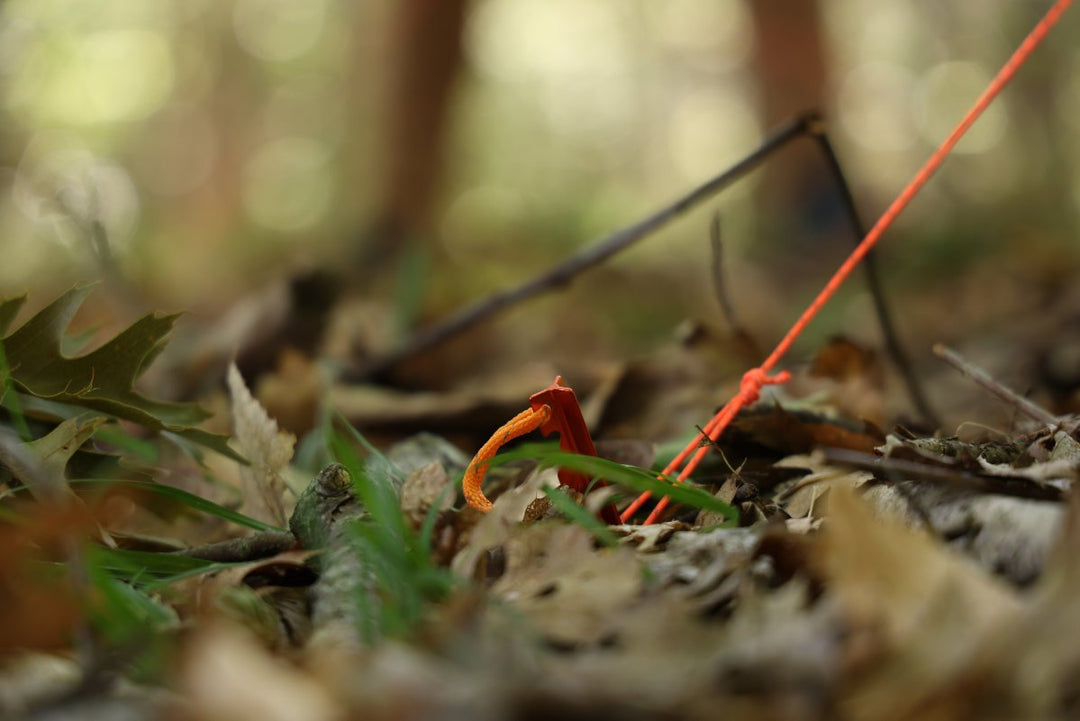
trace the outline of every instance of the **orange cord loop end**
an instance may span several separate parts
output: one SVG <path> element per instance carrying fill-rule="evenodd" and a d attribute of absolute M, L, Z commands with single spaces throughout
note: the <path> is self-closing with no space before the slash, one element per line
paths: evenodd
<path fill-rule="evenodd" d="M 464 475 L 462 485 L 465 498 L 469 506 L 483 512 L 491 511 L 492 504 L 482 491 L 482 484 L 491 460 L 503 445 L 520 436 L 537 429 L 551 418 L 551 408 L 547 405 L 543 405 L 538 408 L 524 411 L 499 428 L 479 450 L 469 465 Z"/>

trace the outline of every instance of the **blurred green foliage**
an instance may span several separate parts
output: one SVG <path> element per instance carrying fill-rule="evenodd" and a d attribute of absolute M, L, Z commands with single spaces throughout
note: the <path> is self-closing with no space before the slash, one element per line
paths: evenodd
<path fill-rule="evenodd" d="M 10 0 L 0 7 L 0 161 L 5 169 L 0 190 L 0 292 L 98 277 L 107 263 L 153 307 L 178 307 L 210 314 L 282 268 L 350 256 L 378 207 L 384 162 L 388 74 L 408 51 L 388 41 L 396 4 L 281 0 Z M 753 6 L 743 0 L 706 3 L 699 0 L 476 0 L 464 31 L 466 65 L 456 91 L 448 137 L 448 164 L 428 248 L 427 314 L 528 275 L 593 238 L 646 213 L 741 156 L 767 128 L 761 107 Z M 829 72 L 825 110 L 867 216 L 882 208 L 1029 28 L 1040 8 L 1000 0 L 963 5 L 900 0 L 868 4 L 847 0 L 820 0 Z M 1035 262 L 1072 267 L 1080 196 L 1079 52 L 1074 44 L 1080 22 L 1069 16 L 896 229 L 897 237 L 962 238 L 962 259 L 1005 253 L 1022 237 L 1048 248 Z M 816 286 L 843 252 L 829 239 L 847 232 L 826 199 L 813 196 L 814 177 L 799 181 L 798 196 L 752 179 L 718 199 L 740 294 Z M 638 338 L 665 331 L 673 316 L 711 315 L 705 217 L 697 214 L 612 264 L 608 277 L 647 288 L 650 309 L 586 293 L 607 315 L 653 313 L 650 323 L 626 323 L 612 335 Z M 899 276 L 913 257 L 898 241 L 885 244 Z M 740 267 L 757 266 L 745 285 Z"/>

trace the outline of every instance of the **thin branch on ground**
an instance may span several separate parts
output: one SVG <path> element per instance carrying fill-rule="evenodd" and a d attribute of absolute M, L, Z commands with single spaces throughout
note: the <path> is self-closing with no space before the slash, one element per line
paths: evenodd
<path fill-rule="evenodd" d="M 1063 492 L 1056 487 L 1033 482 L 1029 479 L 1020 477 L 1014 478 L 976 475 L 954 469 L 897 458 L 883 457 L 845 449 L 829 448 L 823 451 L 827 463 L 849 466 L 873 472 L 891 480 L 925 481 L 946 484 L 953 487 L 979 492 L 1034 500 L 1060 502 L 1064 497 Z"/>
<path fill-rule="evenodd" d="M 760 357 L 762 354 L 753 336 L 743 324 L 737 314 L 729 292 L 724 265 L 724 252 L 719 212 L 713 216 L 710 226 L 710 238 L 712 286 L 722 314 L 734 337 L 741 340 L 747 348 L 753 352 L 755 357 Z"/>
<path fill-rule="evenodd" d="M 231 563 L 252 561 L 270 557 L 297 547 L 297 541 L 293 534 L 285 532 L 266 531 L 174 552 L 174 555 L 221 563 Z"/>
<path fill-rule="evenodd" d="M 912 402 L 922 417 L 936 427 L 940 427 L 940 420 L 931 406 L 914 370 L 909 357 L 899 340 L 882 285 L 875 253 L 868 253 L 863 262 L 867 286 L 871 295 L 886 349 L 902 378 Z M 862 222 L 850 187 L 836 153 L 825 131 L 824 124 L 820 120 L 812 125 L 810 131 L 824 159 L 837 187 L 857 245 L 867 234 L 867 229 Z"/>
<path fill-rule="evenodd" d="M 645 238 L 759 167 L 774 153 L 792 141 L 805 135 L 812 136 L 825 157 L 827 165 L 839 189 L 850 221 L 860 241 L 865 235 L 865 229 L 859 219 L 852 194 L 832 146 L 824 132 L 824 124 L 818 112 L 807 112 L 786 123 L 767 136 L 757 148 L 736 164 L 655 213 L 592 244 L 553 267 L 516 287 L 494 293 L 469 305 L 432 327 L 420 330 L 398 348 L 371 359 L 345 374 L 345 379 L 354 382 L 383 376 L 395 366 L 436 346 L 508 308 L 542 294 L 564 287 L 579 275 Z M 915 406 L 923 417 L 937 425 L 937 418 L 920 387 L 908 357 L 899 343 L 883 293 L 872 253 L 864 258 L 868 283 L 882 330 L 887 350 L 901 373 Z"/>
<path fill-rule="evenodd" d="M 422 353 L 500 312 L 535 296 L 561 288 L 579 275 L 638 242 L 730 185 L 758 167 L 778 149 L 810 132 L 811 125 L 819 121 L 817 113 L 807 113 L 783 125 L 767 137 L 758 148 L 736 164 L 655 213 L 592 244 L 550 269 L 514 288 L 497 292 L 466 307 L 434 326 L 418 332 L 402 346 L 372 360 L 346 376 L 350 380 L 359 380 L 384 374 L 398 363 Z"/>
<path fill-rule="evenodd" d="M 1028 399 L 1021 396 L 992 377 L 988 372 L 966 359 L 957 352 L 941 343 L 933 345 L 933 353 L 945 361 L 992 395 L 1015 408 L 1019 412 L 1038 422 L 1042 423 L 1048 426 L 1055 426 L 1059 424 L 1059 419 L 1049 412 Z"/>

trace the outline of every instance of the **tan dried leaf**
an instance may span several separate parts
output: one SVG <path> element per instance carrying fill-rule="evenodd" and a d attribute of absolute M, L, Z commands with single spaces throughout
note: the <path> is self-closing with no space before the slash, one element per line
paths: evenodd
<path fill-rule="evenodd" d="M 215 624 L 203 629 L 190 640 L 187 655 L 180 674 L 180 683 L 190 710 L 190 718 L 209 719 L 258 719 L 262 721 L 282 721 L 302 718 L 314 721 L 331 721 L 344 717 L 339 704 L 320 680 L 296 667 L 286 663 L 271 653 L 248 633 L 233 625 Z"/>
<path fill-rule="evenodd" d="M 819 452 L 806 455 L 789 456 L 773 464 L 778 467 L 809 468 L 811 473 L 792 483 L 779 499 L 782 507 L 791 518 L 813 518 L 821 515 L 823 506 L 820 502 L 828 490 L 839 487 L 847 489 L 858 488 L 873 479 L 873 474 L 867 471 L 854 470 L 827 464 Z"/>
<path fill-rule="evenodd" d="M 431 462 L 415 470 L 406 479 L 401 490 L 401 506 L 403 512 L 415 526 L 419 527 L 432 507 L 438 504 L 438 510 L 445 510 L 451 507 L 456 496 L 452 488 L 452 481 L 443 465 L 438 462 Z"/>
<path fill-rule="evenodd" d="M 1021 601 L 1017 593 L 931 536 L 911 530 L 893 519 L 878 516 L 850 490 L 835 487 L 830 494 L 829 515 L 814 557 L 831 595 L 840 603 L 848 632 L 847 650 L 849 670 L 853 683 L 843 702 L 844 717 L 872 719 L 944 718 L 970 700 L 959 696 L 942 697 L 942 690 L 979 660 L 981 646 L 1020 613 Z"/>
<path fill-rule="evenodd" d="M 538 497 L 544 486 L 554 487 L 558 485 L 557 471 L 553 467 L 533 472 L 524 482 L 499 496 L 494 502 L 493 509 L 488 513 L 483 515 L 469 533 L 468 542 L 454 558 L 450 567 L 455 573 L 464 577 L 473 578 L 480 560 L 489 550 L 503 545 L 521 522 L 529 505 Z"/>
<path fill-rule="evenodd" d="M 547 641 L 570 646 L 595 644 L 619 627 L 621 613 L 632 606 L 641 592 L 643 577 L 634 552 L 627 548 L 596 550 L 591 535 L 582 528 L 559 521 L 547 521 L 517 528 L 506 544 L 506 574 L 492 587 L 492 592 L 512 604 Z"/>
<path fill-rule="evenodd" d="M 285 482 L 282 473 L 292 458 L 296 439 L 291 433 L 280 430 L 276 421 L 271 418 L 247 388 L 235 364 L 231 364 L 227 375 L 235 437 L 241 452 L 251 465 L 241 469 L 244 490 L 243 512 L 256 518 L 284 527 L 286 520 L 284 505 Z"/>

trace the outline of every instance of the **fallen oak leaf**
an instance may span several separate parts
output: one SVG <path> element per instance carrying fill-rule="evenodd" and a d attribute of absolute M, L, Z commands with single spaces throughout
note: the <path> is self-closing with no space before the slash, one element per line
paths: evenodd
<path fill-rule="evenodd" d="M 929 717 L 923 713 L 941 701 L 934 696 L 943 679 L 957 676 L 976 660 L 979 642 L 1016 617 L 1022 605 L 1019 595 L 974 564 L 924 534 L 912 531 L 900 523 L 875 514 L 848 489 L 833 488 L 827 522 L 811 557 L 829 596 L 839 602 L 847 632 L 847 671 L 851 686 L 841 704 L 849 718 L 896 719 Z"/>
<path fill-rule="evenodd" d="M 593 537 L 582 528 L 555 521 L 545 521 L 515 528 L 506 543 L 506 573 L 493 586 L 492 593 L 513 605 L 549 645 L 560 650 L 598 644 L 620 625 L 620 614 L 634 605 L 643 587 L 643 577 L 633 550 L 626 548 L 595 550 Z"/>
<path fill-rule="evenodd" d="M 428 514 L 433 508 L 437 512 L 448 510 L 454 503 L 453 482 L 443 465 L 437 461 L 433 461 L 409 473 L 403 484 L 401 492 L 401 510 L 414 526 L 418 528 L 422 525 Z"/>
<path fill-rule="evenodd" d="M 296 438 L 293 434 L 280 430 L 277 423 L 252 395 L 246 386 L 235 363 L 228 367 L 227 382 L 230 396 L 234 430 L 233 435 L 250 465 L 241 467 L 240 473 L 246 488 L 244 513 L 283 527 L 286 523 L 284 496 L 287 487 L 282 474 L 292 459 Z M 256 499 L 261 502 L 261 507 L 256 507 Z"/>
<path fill-rule="evenodd" d="M 31 396 L 94 410 L 137 423 L 152 430 L 171 433 L 237 460 L 243 460 L 227 443 L 226 437 L 210 433 L 196 426 L 210 415 L 197 404 L 157 401 L 142 396 L 133 389 L 134 383 L 163 349 L 178 314 L 144 316 L 95 351 L 71 358 L 63 353 L 64 331 L 93 287 L 83 285 L 72 288 L 2 339 L 11 380 L 19 390 Z M 17 298 L 0 301 L 0 332 L 4 331 L 26 298 Z"/>

